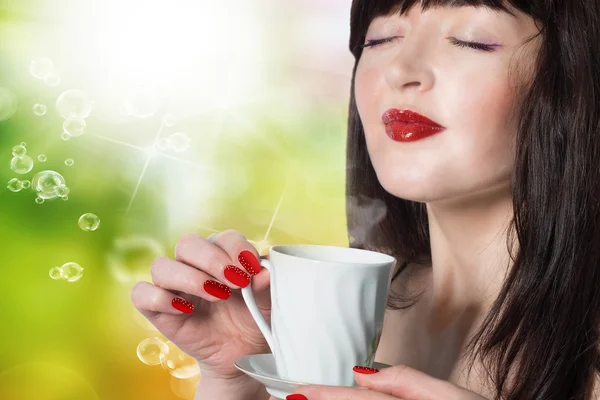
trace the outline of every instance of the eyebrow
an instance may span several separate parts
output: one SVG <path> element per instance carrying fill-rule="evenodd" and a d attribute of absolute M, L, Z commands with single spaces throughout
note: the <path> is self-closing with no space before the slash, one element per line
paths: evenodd
<path fill-rule="evenodd" d="M 423 12 L 429 9 L 442 8 L 447 8 L 458 9 L 462 8 L 485 9 L 492 11 L 498 14 L 504 13 L 509 15 L 513 18 L 518 19 L 517 15 L 512 12 L 505 6 L 500 7 L 494 6 L 487 4 L 462 4 L 458 1 L 453 1 L 451 0 L 445 4 L 425 3 L 426 4 L 421 3 L 420 5 Z M 397 6 L 391 10 L 389 14 L 397 14 L 400 16 L 405 16 L 400 14 L 401 6 Z M 418 1 L 413 3 L 410 8 L 414 7 L 419 6 Z"/>

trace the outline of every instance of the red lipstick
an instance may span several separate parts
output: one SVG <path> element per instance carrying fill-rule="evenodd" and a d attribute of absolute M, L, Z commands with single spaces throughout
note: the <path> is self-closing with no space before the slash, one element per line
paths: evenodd
<path fill-rule="evenodd" d="M 406 109 L 402 110 L 391 108 L 384 112 L 382 116 L 382 120 L 385 125 L 386 132 L 391 139 L 400 142 L 412 142 L 429 137 L 446 129 L 443 126 L 416 112 Z"/>

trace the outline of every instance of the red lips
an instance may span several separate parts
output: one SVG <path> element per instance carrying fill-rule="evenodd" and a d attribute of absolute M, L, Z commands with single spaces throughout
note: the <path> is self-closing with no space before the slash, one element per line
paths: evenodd
<path fill-rule="evenodd" d="M 411 142 L 429 137 L 446 129 L 443 126 L 416 112 L 407 109 L 403 110 L 392 108 L 384 112 L 382 116 L 382 120 L 385 125 L 387 135 L 395 141 L 404 142 Z"/>

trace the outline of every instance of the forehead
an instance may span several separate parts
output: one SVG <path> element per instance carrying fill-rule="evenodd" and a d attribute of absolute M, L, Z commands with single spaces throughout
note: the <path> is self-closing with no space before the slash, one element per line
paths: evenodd
<path fill-rule="evenodd" d="M 446 4 L 429 4 L 412 1 L 407 8 L 407 2 L 403 2 L 393 5 L 386 12 L 382 11 L 376 14 L 369 25 L 375 27 L 382 24 L 392 23 L 401 20 L 409 22 L 413 22 L 424 19 L 442 20 L 447 23 L 450 20 L 459 20 L 463 19 L 468 21 L 479 20 L 483 23 L 498 23 L 514 32 L 525 35 L 537 32 L 533 19 L 526 14 L 515 8 L 507 4 L 502 8 L 487 4 L 468 4 L 464 1 L 447 1 Z M 438 3 L 445 3 L 441 1 Z"/>

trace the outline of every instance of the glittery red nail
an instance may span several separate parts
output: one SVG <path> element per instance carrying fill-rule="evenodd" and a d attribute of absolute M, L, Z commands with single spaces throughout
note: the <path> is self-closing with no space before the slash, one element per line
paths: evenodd
<path fill-rule="evenodd" d="M 249 285 L 251 281 L 251 277 L 247 273 L 236 267 L 232 265 L 227 265 L 224 270 L 224 277 L 234 284 L 243 288 Z"/>
<path fill-rule="evenodd" d="M 307 400 L 309 399 L 305 396 L 301 394 L 291 394 L 286 396 L 286 400 Z"/>
<path fill-rule="evenodd" d="M 379 372 L 379 370 L 378 369 L 361 366 L 355 366 L 354 368 L 353 366 L 353 371 L 363 374 L 373 374 Z"/>
<path fill-rule="evenodd" d="M 231 294 L 231 289 L 227 286 L 213 280 L 207 280 L 204 284 L 204 288 L 206 292 L 220 299 L 225 300 L 229 298 Z"/>
<path fill-rule="evenodd" d="M 255 275 L 259 273 L 262 267 L 261 267 L 260 263 L 256 257 L 253 253 L 247 250 L 243 250 L 238 256 L 238 259 L 240 263 L 251 275 Z"/>
<path fill-rule="evenodd" d="M 177 297 L 174 297 L 171 303 L 174 308 L 187 314 L 188 314 L 192 313 L 194 309 L 194 305 L 191 303 L 181 298 Z"/>

